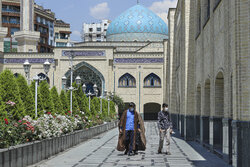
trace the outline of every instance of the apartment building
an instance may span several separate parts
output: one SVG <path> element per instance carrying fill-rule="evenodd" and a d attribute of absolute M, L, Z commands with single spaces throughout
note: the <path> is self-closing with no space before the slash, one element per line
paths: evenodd
<path fill-rule="evenodd" d="M 99 42 L 106 41 L 106 34 L 108 27 L 111 22 L 110 20 L 102 20 L 101 23 L 90 23 L 92 24 L 83 23 L 82 38 L 83 41 L 88 42 Z"/>

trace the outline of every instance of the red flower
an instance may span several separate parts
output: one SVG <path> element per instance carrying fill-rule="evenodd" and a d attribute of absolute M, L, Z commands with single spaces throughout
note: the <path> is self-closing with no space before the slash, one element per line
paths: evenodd
<path fill-rule="evenodd" d="M 9 124 L 7 119 L 5 118 L 4 120 L 6 125 L 7 124 L 8 125 Z"/>
<path fill-rule="evenodd" d="M 51 112 L 47 112 L 48 115 L 51 115 Z"/>
<path fill-rule="evenodd" d="M 67 112 L 71 114 L 71 111 L 69 111 Z"/>
<path fill-rule="evenodd" d="M 21 120 L 17 121 L 20 123 L 23 121 Z"/>

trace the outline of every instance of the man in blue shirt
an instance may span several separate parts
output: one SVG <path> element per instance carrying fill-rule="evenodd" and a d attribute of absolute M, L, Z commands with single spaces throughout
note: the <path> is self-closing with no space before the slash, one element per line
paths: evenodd
<path fill-rule="evenodd" d="M 125 154 L 128 154 L 129 156 L 136 154 L 138 150 L 144 150 L 146 149 L 145 145 L 146 145 L 145 131 L 144 124 L 141 117 L 135 110 L 135 104 L 131 102 L 129 105 L 129 109 L 123 112 L 119 125 L 119 129 L 120 133 L 118 143 L 117 150 L 120 151 L 124 151 L 125 149 Z M 139 147 L 140 145 L 140 149 Z"/>

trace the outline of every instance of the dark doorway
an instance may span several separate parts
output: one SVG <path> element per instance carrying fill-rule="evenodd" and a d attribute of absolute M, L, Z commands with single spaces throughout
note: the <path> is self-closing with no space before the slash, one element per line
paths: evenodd
<path fill-rule="evenodd" d="M 148 103 L 144 105 L 144 120 L 157 120 L 158 118 L 158 113 L 161 109 L 161 105 L 157 103 Z"/>

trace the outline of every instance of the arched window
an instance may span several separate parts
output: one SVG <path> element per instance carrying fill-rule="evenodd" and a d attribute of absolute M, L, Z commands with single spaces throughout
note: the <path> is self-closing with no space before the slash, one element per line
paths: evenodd
<path fill-rule="evenodd" d="M 136 81 L 134 77 L 128 73 L 124 74 L 124 75 L 120 77 L 119 82 L 119 87 L 136 87 Z"/>
<path fill-rule="evenodd" d="M 144 87 L 161 87 L 161 80 L 158 76 L 153 73 L 149 74 L 144 80 Z"/>

